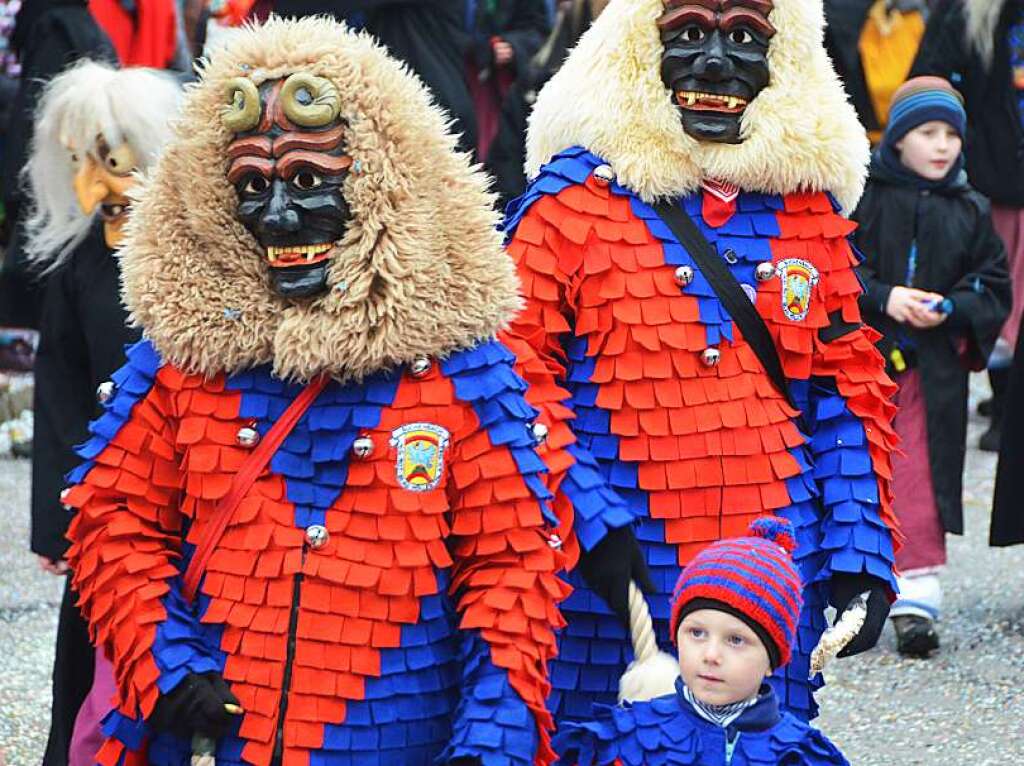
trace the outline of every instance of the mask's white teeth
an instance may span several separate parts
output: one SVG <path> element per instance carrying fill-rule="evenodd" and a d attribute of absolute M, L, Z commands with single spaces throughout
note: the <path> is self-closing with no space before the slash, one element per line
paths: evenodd
<path fill-rule="evenodd" d="M 697 96 L 692 92 L 686 93 L 686 106 L 693 106 L 696 100 Z"/>
<path fill-rule="evenodd" d="M 735 109 L 737 105 L 737 98 L 733 97 L 729 97 L 727 101 L 727 108 L 731 109 Z"/>

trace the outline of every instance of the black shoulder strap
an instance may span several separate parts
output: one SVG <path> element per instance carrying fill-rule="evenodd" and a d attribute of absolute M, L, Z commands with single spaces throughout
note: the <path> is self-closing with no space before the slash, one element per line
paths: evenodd
<path fill-rule="evenodd" d="M 774 342 L 764 321 L 724 261 L 715 251 L 694 222 L 676 201 L 664 201 L 655 205 L 655 211 L 691 256 L 738 327 L 744 338 L 755 353 L 776 388 L 793 408 L 799 410 L 792 398 Z"/>

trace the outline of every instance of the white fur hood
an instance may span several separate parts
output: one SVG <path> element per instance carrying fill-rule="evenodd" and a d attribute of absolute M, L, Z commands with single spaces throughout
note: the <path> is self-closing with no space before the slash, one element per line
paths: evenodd
<path fill-rule="evenodd" d="M 611 164 L 619 182 L 637 192 L 645 201 L 692 192 L 705 177 L 738 184 L 742 190 L 781 194 L 803 191 L 831 191 L 846 211 L 851 210 L 862 192 L 869 157 L 869 143 L 824 50 L 822 0 L 776 0 L 769 18 L 777 31 L 769 46 L 770 83 L 745 110 L 741 125 L 742 144 L 701 143 L 685 134 L 669 90 L 662 84 L 659 73 L 662 46 L 655 21 L 663 11 L 662 0 L 612 0 L 539 96 L 530 121 L 527 143 L 527 175 L 532 178 L 555 153 L 574 145 L 584 146 Z"/>

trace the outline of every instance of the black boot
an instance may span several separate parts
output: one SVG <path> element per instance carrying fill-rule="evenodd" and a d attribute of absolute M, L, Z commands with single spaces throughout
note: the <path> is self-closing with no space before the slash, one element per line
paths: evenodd
<path fill-rule="evenodd" d="M 993 393 L 991 401 L 991 423 L 989 429 L 979 438 L 979 449 L 988 452 L 998 452 L 1001 439 L 1001 433 L 1006 391 L 1008 387 L 1010 372 L 1009 366 L 996 369 L 989 369 L 988 373 Z"/>
<path fill-rule="evenodd" d="M 897 647 L 900 654 L 908 657 L 926 658 L 934 651 L 939 648 L 939 637 L 934 627 L 933 621 L 927 617 L 916 615 L 900 615 L 891 618 L 897 635 Z"/>

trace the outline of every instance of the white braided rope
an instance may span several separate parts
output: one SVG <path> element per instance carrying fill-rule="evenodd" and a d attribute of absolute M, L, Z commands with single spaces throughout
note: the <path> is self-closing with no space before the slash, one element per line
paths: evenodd
<path fill-rule="evenodd" d="M 629 628 L 635 658 L 623 674 L 619 683 L 619 701 L 642 701 L 674 693 L 679 670 L 678 664 L 675 658 L 659 649 L 649 608 L 645 597 L 637 585 L 631 581 L 628 588 Z"/>
<path fill-rule="evenodd" d="M 628 602 L 631 640 L 634 652 L 635 662 L 641 663 L 655 655 L 658 651 L 657 641 L 647 601 L 642 592 L 635 582 L 630 581 L 628 588 Z"/>

